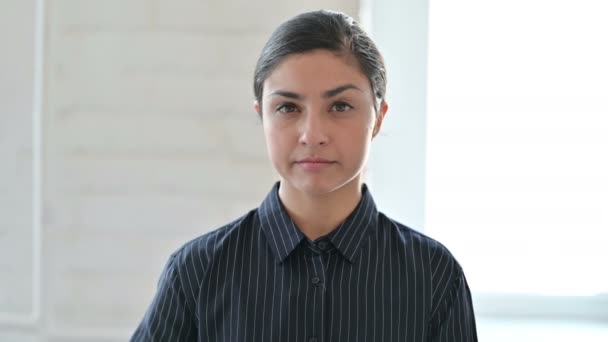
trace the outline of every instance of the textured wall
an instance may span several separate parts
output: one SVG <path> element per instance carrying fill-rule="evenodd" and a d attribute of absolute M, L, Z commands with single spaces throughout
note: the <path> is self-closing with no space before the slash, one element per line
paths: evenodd
<path fill-rule="evenodd" d="M 355 0 L 293 1 L 197 0 L 45 0 L 43 140 L 42 302 L 40 323 L 11 330 L 10 325 L 0 325 L 0 341 L 125 341 L 141 318 L 153 294 L 160 271 L 170 253 L 184 242 L 239 216 L 259 204 L 276 178 L 266 156 L 262 128 L 252 108 L 252 75 L 255 62 L 263 44 L 274 27 L 283 20 L 301 11 L 323 8 L 340 9 L 356 17 L 360 4 Z M 15 267 L 29 267 L 30 259 L 13 259 Z M 11 235 L 0 235 L 6 244 Z"/>

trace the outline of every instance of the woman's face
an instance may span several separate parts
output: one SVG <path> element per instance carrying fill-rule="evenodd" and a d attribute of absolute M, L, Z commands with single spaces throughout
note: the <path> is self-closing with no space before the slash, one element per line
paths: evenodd
<path fill-rule="evenodd" d="M 374 109 L 374 98 L 369 81 L 352 59 L 338 55 L 326 50 L 315 50 L 311 52 L 289 55 L 277 66 L 263 84 L 262 106 L 256 103 L 256 112 L 261 113 L 268 151 L 271 161 L 282 179 L 282 186 L 287 186 L 304 193 L 316 195 L 329 193 L 348 185 L 360 185 L 362 171 L 367 161 L 371 140 L 378 132 L 388 105 L 382 103 L 377 114 Z"/>

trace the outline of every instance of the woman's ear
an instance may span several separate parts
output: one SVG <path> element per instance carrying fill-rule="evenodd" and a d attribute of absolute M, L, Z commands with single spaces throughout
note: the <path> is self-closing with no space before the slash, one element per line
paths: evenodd
<path fill-rule="evenodd" d="M 258 100 L 254 100 L 254 104 L 253 102 L 255 112 L 256 112 L 260 121 L 263 122 L 262 107 Z"/>
<path fill-rule="evenodd" d="M 261 108 L 260 103 L 256 100 L 254 100 L 254 109 L 259 116 L 261 117 Z"/>
<path fill-rule="evenodd" d="M 373 130 L 372 139 L 380 132 L 384 118 L 388 110 L 388 104 L 383 100 L 381 101 L 375 120 L 375 122 Z"/>

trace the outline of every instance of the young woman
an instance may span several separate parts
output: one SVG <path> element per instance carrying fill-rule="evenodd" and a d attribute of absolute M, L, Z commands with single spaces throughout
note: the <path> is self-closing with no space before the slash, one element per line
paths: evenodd
<path fill-rule="evenodd" d="M 237 220 L 188 242 L 171 256 L 160 279 L 158 291 L 131 341 L 299 341 L 303 342 L 404 341 L 477 341 L 476 330 L 469 288 L 461 268 L 445 246 L 389 218 L 378 211 L 362 176 L 372 142 L 379 132 L 388 107 L 385 101 L 386 75 L 383 60 L 374 43 L 352 18 L 338 12 L 318 11 L 299 15 L 282 24 L 270 37 L 256 66 L 254 82 L 255 108 L 263 123 L 269 156 L 280 177 L 260 206 Z"/>

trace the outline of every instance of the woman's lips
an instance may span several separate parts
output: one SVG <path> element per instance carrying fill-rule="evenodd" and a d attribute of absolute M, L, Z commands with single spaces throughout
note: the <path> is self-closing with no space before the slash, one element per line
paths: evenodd
<path fill-rule="evenodd" d="M 303 169 L 312 171 L 321 170 L 332 166 L 336 162 L 332 161 L 323 159 L 302 159 L 304 160 L 297 161 L 296 164 L 297 165 Z"/>

